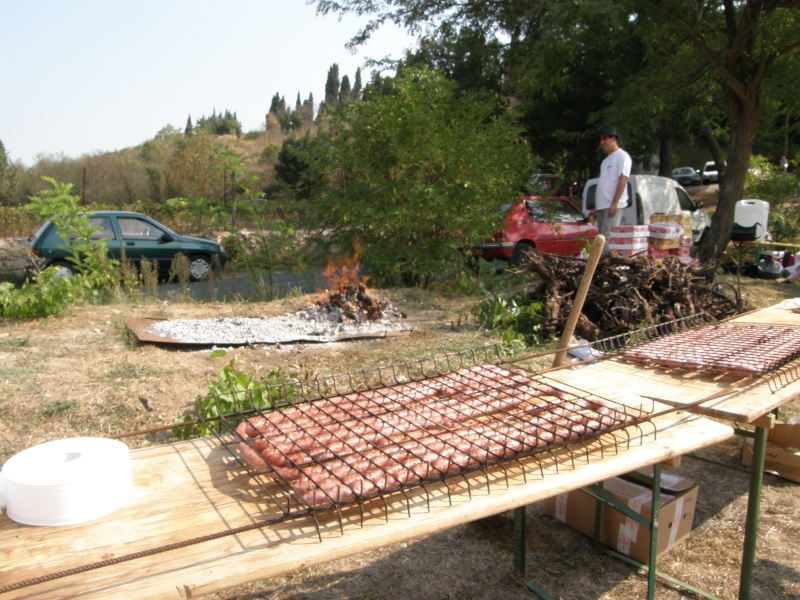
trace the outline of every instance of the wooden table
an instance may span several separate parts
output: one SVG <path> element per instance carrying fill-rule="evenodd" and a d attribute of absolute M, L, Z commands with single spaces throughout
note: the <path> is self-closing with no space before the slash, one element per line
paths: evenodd
<path fill-rule="evenodd" d="M 633 429 L 634 447 L 619 445 L 625 434 L 605 435 L 587 447 L 592 461 L 570 461 L 566 449 L 539 461 L 533 458 L 465 478 L 453 478 L 439 484 L 388 497 L 388 511 L 379 500 L 365 505 L 363 521 L 359 508 L 343 509 L 340 520 L 330 515 L 319 517 L 318 525 L 309 517 L 281 522 L 258 529 L 244 530 L 276 516 L 246 473 L 217 439 L 205 439 L 132 451 L 135 495 L 127 506 L 100 520 L 76 526 L 47 528 L 21 526 L 0 515 L 0 545 L 4 559 L 0 569 L 0 589 L 54 573 L 72 572 L 67 576 L 0 593 L 0 600 L 15 598 L 189 598 L 279 575 L 435 532 L 506 511 L 713 445 L 734 435 L 731 426 L 703 417 L 707 415 L 728 421 L 757 425 L 739 597 L 749 598 L 768 422 L 761 417 L 800 394 L 800 380 L 775 390 L 765 381 L 751 381 L 746 386 L 689 410 L 677 411 L 655 418 L 656 436 Z M 735 385 L 731 378 L 644 367 L 610 359 L 580 368 L 549 373 L 550 377 L 622 403 L 654 402 L 656 412 L 669 407 L 650 397 L 685 406 Z M 740 322 L 800 324 L 800 315 L 774 308 L 739 317 Z M 119 562 L 87 571 L 81 567 L 111 561 Z M 225 533 L 242 528 L 235 536 Z"/>
<path fill-rule="evenodd" d="M 142 598 L 190 598 L 274 576 L 424 535 L 520 507 L 574 489 L 712 445 L 733 436 L 733 428 L 687 412 L 656 418 L 657 436 L 650 429 L 630 432 L 634 446 L 625 448 L 625 433 L 607 434 L 588 446 L 592 461 L 570 460 L 565 449 L 540 461 L 533 458 L 465 478 L 454 478 L 433 486 L 389 497 L 389 511 L 378 500 L 366 506 L 364 521 L 356 508 L 343 510 L 341 523 L 330 515 L 319 518 L 319 531 L 310 517 L 282 522 L 259 529 L 191 544 L 186 542 L 249 525 L 276 516 L 256 491 L 249 476 L 214 437 L 132 451 L 135 495 L 129 505 L 98 521 L 67 527 L 32 527 L 19 525 L 0 515 L 0 546 L 4 557 L 0 569 L 0 587 L 104 561 L 116 560 L 120 562 L 0 594 L 0 599 L 79 597 L 83 599 Z M 155 554 L 147 553 L 171 544 L 176 548 Z"/>
<path fill-rule="evenodd" d="M 595 362 L 582 369 L 567 370 L 550 374 L 555 380 L 578 386 L 590 381 L 592 391 L 600 395 L 612 394 L 621 389 L 630 394 L 639 395 L 677 407 L 684 407 L 693 413 L 739 424 L 751 424 L 754 428 L 754 444 L 739 594 L 741 600 L 751 598 L 752 575 L 754 567 L 764 463 L 768 433 L 774 423 L 771 413 L 782 405 L 800 396 L 800 360 L 795 360 L 773 374 L 749 378 L 738 375 L 723 375 L 702 371 L 692 371 L 626 362 L 618 358 Z M 800 325 L 800 314 L 790 310 L 779 309 L 777 305 L 732 318 L 729 323 L 773 325 Z M 717 396 L 706 402 L 696 403 L 711 396 Z"/>

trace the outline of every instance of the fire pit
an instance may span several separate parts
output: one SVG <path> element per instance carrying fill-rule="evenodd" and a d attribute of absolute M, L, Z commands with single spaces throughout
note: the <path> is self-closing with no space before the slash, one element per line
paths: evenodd
<path fill-rule="evenodd" d="M 369 293 L 363 281 L 350 282 L 340 281 L 335 291 L 321 292 L 319 298 L 303 310 L 273 318 L 228 318 L 165 320 L 151 319 L 129 319 L 128 326 L 141 342 L 210 346 L 229 346 L 259 344 L 281 344 L 303 342 L 332 342 L 362 338 L 378 338 L 410 332 L 411 327 L 402 322 L 406 315 L 387 300 L 375 297 Z"/>

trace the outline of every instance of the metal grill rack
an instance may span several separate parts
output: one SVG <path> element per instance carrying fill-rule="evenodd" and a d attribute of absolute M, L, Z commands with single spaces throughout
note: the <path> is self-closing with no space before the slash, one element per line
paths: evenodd
<path fill-rule="evenodd" d="M 545 471 L 579 460 L 595 461 L 656 435 L 656 428 L 650 421 L 653 404 L 629 407 L 548 378 L 544 373 L 532 374 L 502 360 L 502 346 L 491 347 L 391 366 L 290 383 L 261 391 L 261 397 L 275 399 L 271 409 L 252 408 L 250 393 L 234 399 L 236 409 L 207 424 L 238 463 L 249 470 L 270 510 L 286 518 L 323 512 L 339 513 L 343 507 L 358 506 L 364 516 L 364 505 L 377 502 L 387 512 L 399 499 L 408 511 L 421 494 L 429 503 L 433 488 L 451 497 L 451 486 L 440 485 L 445 479 L 463 482 L 458 492 L 472 496 L 474 486 L 508 486 L 509 473 L 545 477 Z"/>
<path fill-rule="evenodd" d="M 800 327 L 744 323 L 738 324 L 724 323 L 673 334 L 623 352 L 623 357 L 628 360 L 647 363 L 652 362 L 663 366 L 692 369 L 708 369 L 719 372 L 746 376 L 766 374 L 775 370 L 800 356 Z"/>
<path fill-rule="evenodd" d="M 619 352 L 631 347 L 635 347 L 677 332 L 702 326 L 712 322 L 711 317 L 706 312 L 701 312 L 694 315 L 641 328 L 621 334 L 601 339 L 591 343 L 592 348 L 602 353 L 607 354 Z"/>

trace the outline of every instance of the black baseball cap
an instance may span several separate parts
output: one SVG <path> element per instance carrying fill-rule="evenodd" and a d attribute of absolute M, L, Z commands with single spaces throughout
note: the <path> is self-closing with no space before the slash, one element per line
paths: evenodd
<path fill-rule="evenodd" d="M 599 137 L 614 137 L 614 138 L 618 137 L 617 131 L 614 127 L 610 126 L 605 126 L 600 129 L 599 133 Z"/>

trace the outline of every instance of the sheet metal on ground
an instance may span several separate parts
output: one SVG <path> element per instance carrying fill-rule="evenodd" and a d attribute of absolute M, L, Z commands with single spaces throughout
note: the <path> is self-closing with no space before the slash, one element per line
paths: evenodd
<path fill-rule="evenodd" d="M 367 332 L 355 334 L 340 334 L 329 336 L 309 336 L 297 335 L 267 338 L 237 342 L 224 341 L 220 342 L 189 342 L 151 332 L 150 327 L 156 323 L 165 321 L 169 319 L 143 318 L 132 318 L 125 322 L 127 326 L 140 342 L 173 345 L 206 347 L 215 345 L 224 346 L 241 346 L 259 344 L 269 344 L 267 345 L 298 343 L 328 343 L 342 341 L 362 339 L 378 339 L 397 336 L 409 333 L 411 331 L 396 331 L 380 330 L 373 332 Z"/>

